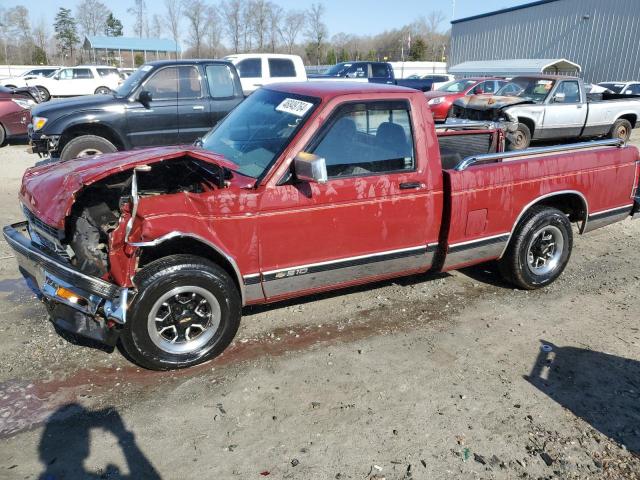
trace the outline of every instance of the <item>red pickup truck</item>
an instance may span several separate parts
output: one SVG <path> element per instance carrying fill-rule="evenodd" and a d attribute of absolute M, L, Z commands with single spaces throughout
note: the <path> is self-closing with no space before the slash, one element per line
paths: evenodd
<path fill-rule="evenodd" d="M 572 222 L 581 234 L 640 213 L 638 149 L 612 140 L 503 153 L 504 138 L 500 130 L 470 126 L 462 130 L 436 129 L 423 92 L 400 87 L 357 83 L 308 83 L 274 85 L 259 90 L 238 106 L 196 146 L 154 148 L 64 161 L 27 170 L 19 195 L 28 221 L 3 228 L 5 237 L 14 250 L 24 275 L 35 280 L 57 325 L 112 345 L 118 340 L 132 359 L 146 368 L 167 369 L 190 366 L 219 355 L 235 336 L 243 305 L 270 302 L 419 272 L 445 271 L 497 259 L 506 278 L 520 288 L 535 289 L 552 283 L 566 267 L 573 245 Z"/>

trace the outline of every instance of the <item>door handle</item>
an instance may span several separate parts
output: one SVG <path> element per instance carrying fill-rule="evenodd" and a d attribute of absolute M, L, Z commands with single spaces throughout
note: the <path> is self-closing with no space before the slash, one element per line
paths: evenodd
<path fill-rule="evenodd" d="M 195 105 L 197 106 L 193 106 L 193 110 L 204 110 L 205 107 L 201 105 Z"/>
<path fill-rule="evenodd" d="M 420 182 L 404 182 L 399 185 L 401 190 L 415 189 L 419 189 L 423 187 L 423 184 Z"/>

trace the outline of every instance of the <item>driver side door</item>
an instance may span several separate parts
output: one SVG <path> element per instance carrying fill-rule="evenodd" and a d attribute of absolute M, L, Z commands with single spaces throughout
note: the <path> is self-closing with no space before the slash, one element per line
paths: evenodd
<path fill-rule="evenodd" d="M 555 90 L 549 97 L 545 110 L 545 115 L 543 121 L 543 127 L 540 131 L 540 138 L 561 138 L 578 137 L 584 127 L 587 115 L 587 109 L 582 101 L 580 89 L 578 81 L 574 80 L 564 80 L 559 83 Z"/>
<path fill-rule="evenodd" d="M 152 98 L 147 107 L 137 100 L 128 104 L 126 113 L 127 117 L 127 137 L 133 148 L 166 145 L 173 145 L 179 143 L 178 103 L 180 72 L 180 66 L 167 66 L 159 69 L 151 75 L 137 91 L 136 96 L 142 91 L 150 91 Z"/>

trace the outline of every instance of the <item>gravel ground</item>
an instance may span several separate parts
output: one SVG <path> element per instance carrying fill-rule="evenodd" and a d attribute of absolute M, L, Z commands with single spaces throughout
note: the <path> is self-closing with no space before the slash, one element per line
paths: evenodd
<path fill-rule="evenodd" d="M 0 356 L 0 479 L 144 478 L 431 479 L 640 479 L 640 332 L 638 322 L 640 275 L 638 271 L 640 222 L 628 221 L 576 238 L 574 254 L 564 276 L 550 288 L 533 292 L 516 291 L 501 281 L 492 265 L 437 275 L 425 275 L 247 310 L 236 341 L 224 355 L 210 363 L 178 373 L 156 373 L 139 370 L 116 352 L 92 348 L 57 334 L 46 318 L 44 308 L 20 277 L 8 246 L 0 241 Z M 2 172 L 0 219 L 5 224 L 22 218 L 15 198 L 22 172 L 36 160 L 19 144 L 0 149 Z"/>

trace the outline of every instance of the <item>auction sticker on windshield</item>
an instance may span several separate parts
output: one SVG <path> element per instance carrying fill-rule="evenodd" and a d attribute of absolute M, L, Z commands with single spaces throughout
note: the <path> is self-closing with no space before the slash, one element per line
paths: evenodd
<path fill-rule="evenodd" d="M 275 108 L 277 112 L 278 111 L 291 114 L 299 117 L 303 117 L 309 110 L 313 105 L 312 103 L 290 98 L 286 98 Z"/>

